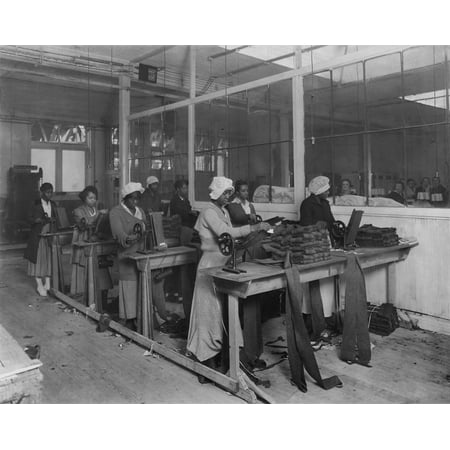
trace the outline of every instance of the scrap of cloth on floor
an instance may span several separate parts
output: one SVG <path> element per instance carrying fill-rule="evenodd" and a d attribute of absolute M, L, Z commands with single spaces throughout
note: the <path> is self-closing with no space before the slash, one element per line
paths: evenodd
<path fill-rule="evenodd" d="M 346 284 L 345 303 L 344 319 L 342 343 L 340 357 L 344 361 L 357 363 L 368 366 L 371 358 L 370 338 L 369 335 L 366 288 L 364 275 L 358 259 L 356 255 L 351 253 L 347 255 L 347 263 L 343 278 Z"/>
<path fill-rule="evenodd" d="M 287 281 L 286 298 L 286 322 L 287 332 L 288 354 L 291 371 L 292 380 L 299 389 L 303 392 L 307 392 L 307 386 L 305 377 L 304 368 L 320 387 L 327 390 L 336 387 L 341 387 L 343 382 L 336 376 L 334 376 L 324 379 L 321 376 L 307 330 L 303 319 L 302 312 L 303 290 L 299 278 L 298 270 L 292 266 L 289 253 L 285 261 L 285 272 Z"/>

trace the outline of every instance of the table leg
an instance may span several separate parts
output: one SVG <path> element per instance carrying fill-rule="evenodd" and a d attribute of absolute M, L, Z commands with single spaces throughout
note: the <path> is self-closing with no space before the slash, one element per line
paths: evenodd
<path fill-rule="evenodd" d="M 396 298 L 396 265 L 395 263 L 391 263 L 387 265 L 387 303 L 394 303 Z"/>
<path fill-rule="evenodd" d="M 54 236 L 53 235 L 51 242 L 51 247 L 52 265 L 51 263 L 52 269 L 52 281 L 51 279 L 53 289 L 60 291 L 61 290 L 59 284 L 59 268 L 58 253 L 58 248 L 55 241 L 56 237 Z"/>
<path fill-rule="evenodd" d="M 92 261 L 93 267 L 92 266 L 93 276 L 93 280 L 94 284 L 93 289 L 94 296 L 93 301 L 95 304 L 96 311 L 102 314 L 103 312 L 102 297 L 100 289 L 99 270 L 99 264 L 97 252 L 94 248 L 93 253 Z"/>
<path fill-rule="evenodd" d="M 143 267 L 139 270 L 140 282 L 140 297 L 137 308 L 138 314 L 138 332 L 144 336 L 153 339 L 154 334 L 153 317 L 153 304 L 151 280 L 152 274 L 148 267 L 148 260 L 146 260 Z"/>
<path fill-rule="evenodd" d="M 196 275 L 196 264 L 185 264 L 180 267 L 181 277 L 181 292 L 183 299 L 183 307 L 185 318 L 189 322 L 191 309 L 194 286 Z"/>
<path fill-rule="evenodd" d="M 238 330 L 240 326 L 238 310 L 238 297 L 230 294 L 228 296 L 228 308 L 229 330 L 229 353 L 230 375 L 231 378 L 237 380 L 239 373 L 239 348 L 237 338 L 238 334 Z"/>
<path fill-rule="evenodd" d="M 252 360 L 258 358 L 262 353 L 263 349 L 261 325 L 261 314 L 260 299 L 256 296 L 251 296 L 246 299 L 243 304 L 243 326 L 244 348 L 246 355 Z"/>

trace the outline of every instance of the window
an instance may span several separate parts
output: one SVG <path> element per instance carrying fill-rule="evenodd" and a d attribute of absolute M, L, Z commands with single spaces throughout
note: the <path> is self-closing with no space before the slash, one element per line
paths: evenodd
<path fill-rule="evenodd" d="M 250 197 L 254 203 L 294 203 L 293 186 L 292 103 L 292 80 L 283 81 L 241 92 L 195 106 L 196 124 L 195 151 L 195 199 L 201 201 L 208 201 L 208 187 L 214 175 L 226 176 L 234 180 L 244 179 L 249 183 Z"/>
<path fill-rule="evenodd" d="M 169 199 L 172 195 L 174 182 L 178 179 L 188 179 L 188 162 L 187 115 L 187 108 L 181 108 L 175 111 L 169 111 L 141 119 L 130 121 L 130 155 L 129 164 L 130 180 L 142 183 L 145 187 L 147 176 L 154 175 L 160 180 L 160 192 L 163 198 Z"/>
<path fill-rule="evenodd" d="M 329 176 L 333 186 L 331 191 L 336 205 L 403 206 L 391 191 L 402 190 L 396 182 L 401 182 L 403 188 L 402 195 L 406 206 L 427 207 L 448 207 L 448 192 L 450 187 L 449 104 L 449 75 L 448 48 L 443 46 L 427 46 L 411 48 L 399 53 L 390 54 L 304 77 L 305 129 L 305 166 L 307 183 L 315 176 L 321 174 Z M 423 178 L 428 178 L 436 186 L 424 189 L 430 190 L 430 198 L 425 200 L 417 195 Z M 348 179 L 352 186 L 352 197 L 338 195 L 342 179 Z M 442 193 L 442 200 L 431 199 L 432 192 Z"/>

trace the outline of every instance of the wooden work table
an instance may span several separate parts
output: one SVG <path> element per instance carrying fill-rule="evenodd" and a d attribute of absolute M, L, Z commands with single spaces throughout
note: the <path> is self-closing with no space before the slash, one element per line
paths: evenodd
<path fill-rule="evenodd" d="M 41 387 L 42 375 L 39 369 L 43 364 L 37 359 L 31 360 L 20 346 L 4 328 L 0 324 L 0 404 L 5 403 L 39 403 L 41 400 Z"/>
<path fill-rule="evenodd" d="M 240 264 L 238 267 L 248 271 L 239 275 L 223 271 L 221 267 L 203 269 L 212 277 L 217 290 L 227 295 L 229 319 L 229 336 L 230 370 L 226 375 L 216 371 L 148 337 L 153 332 L 151 318 L 152 303 L 150 286 L 152 270 L 177 265 L 196 263 L 197 259 L 197 249 L 185 247 L 175 247 L 166 251 L 143 255 L 137 253 L 129 256 L 136 264 L 139 271 L 140 295 L 140 316 L 147 321 L 146 329 L 142 329 L 138 334 L 113 321 L 110 322 L 109 327 L 170 360 L 188 369 L 205 376 L 229 391 L 249 402 L 255 402 L 257 395 L 269 402 L 274 402 L 268 393 L 254 384 L 239 368 L 239 351 L 237 339 L 237 333 L 240 326 L 238 308 L 240 297 L 246 303 L 252 301 L 252 295 L 286 287 L 285 271 L 280 267 L 252 262 Z M 393 301 L 395 270 L 391 266 L 407 258 L 409 252 L 418 242 L 406 242 L 394 247 L 371 249 L 358 249 L 356 252 L 363 268 L 386 266 L 388 270 L 388 290 L 391 294 L 388 300 Z M 338 278 L 345 270 L 347 257 L 344 251 L 333 251 L 331 259 L 312 264 L 298 265 L 300 281 L 304 283 L 330 277 Z M 83 307 L 77 302 L 55 290 L 53 294 L 66 303 L 96 320 L 100 320 L 100 315 L 87 307 Z"/>
<path fill-rule="evenodd" d="M 102 313 L 102 299 L 100 290 L 98 273 L 99 269 L 98 260 L 98 256 L 104 254 L 108 254 L 116 250 L 118 243 L 114 240 L 100 241 L 91 242 L 85 241 L 74 242 L 73 246 L 77 247 L 83 251 L 86 258 L 86 267 L 84 271 L 84 275 L 85 279 L 84 284 L 85 288 L 83 296 L 83 300 L 86 305 L 96 310 L 97 312 Z"/>
<path fill-rule="evenodd" d="M 190 264 L 196 264 L 198 260 L 198 253 L 196 248 L 181 246 L 176 247 L 171 247 L 165 250 L 148 253 L 135 253 L 126 256 L 135 262 L 139 273 L 139 289 L 138 294 L 137 317 L 138 332 L 144 336 L 153 339 L 154 334 L 153 313 L 153 304 L 151 284 L 152 282 L 151 271 L 178 266 L 182 266 L 181 281 L 183 286 L 189 281 L 186 272 L 186 266 Z M 192 285 L 196 280 L 190 280 Z M 185 285 L 182 289 L 186 289 Z"/>
<path fill-rule="evenodd" d="M 227 296 L 229 323 L 230 369 L 229 376 L 234 380 L 238 381 L 241 374 L 239 367 L 239 351 L 237 337 L 238 328 L 240 325 L 238 309 L 239 305 L 239 299 L 243 299 L 248 302 L 247 298 L 265 292 L 285 288 L 287 284 L 284 271 L 281 267 L 259 264 L 252 262 L 240 263 L 238 268 L 246 271 L 245 273 L 237 274 L 224 271 L 222 267 L 204 269 L 213 278 L 216 289 Z M 411 248 L 417 245 L 416 241 L 402 243 L 398 246 L 379 248 L 361 248 L 351 251 L 358 256 L 362 269 L 374 267 L 387 266 L 388 272 L 388 300 L 392 302 L 395 298 L 395 275 L 394 264 L 407 258 Z M 345 272 L 346 264 L 346 252 L 337 250 L 332 252 L 332 256 L 329 260 L 297 266 L 301 283 L 333 277 L 338 277 Z"/>
<path fill-rule="evenodd" d="M 69 236 L 73 235 L 73 230 L 62 230 L 60 231 L 52 232 L 40 234 L 40 237 L 46 239 L 51 248 L 51 264 L 52 276 L 51 278 L 52 288 L 56 290 L 64 291 L 65 284 L 64 279 L 64 273 L 62 265 L 62 254 L 60 241 L 60 237 L 65 236 Z"/>

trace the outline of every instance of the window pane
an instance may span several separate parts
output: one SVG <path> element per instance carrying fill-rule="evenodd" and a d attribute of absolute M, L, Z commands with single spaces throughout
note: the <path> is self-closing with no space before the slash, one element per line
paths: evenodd
<path fill-rule="evenodd" d="M 329 136 L 332 131 L 332 106 L 331 95 L 332 91 L 331 86 L 331 71 L 327 71 L 307 76 L 304 77 L 304 96 L 305 118 L 305 137 Z"/>
<path fill-rule="evenodd" d="M 445 125 L 423 127 L 406 130 L 405 136 L 407 152 L 407 162 L 406 166 L 407 170 L 407 180 L 412 179 L 415 183 L 409 182 L 419 192 L 429 193 L 429 195 L 413 195 L 413 191 L 408 190 L 409 196 L 410 204 L 414 206 L 425 207 L 449 207 L 448 203 L 449 179 L 449 153 L 448 149 L 449 135 L 449 127 Z M 445 188 L 445 192 L 441 192 L 441 187 L 435 190 L 432 186 L 428 188 L 428 184 L 433 184 L 433 177 L 438 177 L 440 180 L 435 180 L 436 186 L 440 185 Z M 431 193 L 444 193 L 442 201 L 431 198 Z M 424 181 L 424 177 L 429 179 Z"/>
<path fill-rule="evenodd" d="M 31 165 L 36 165 L 38 168 L 41 167 L 43 171 L 43 181 L 48 182 L 52 184 L 55 190 L 57 189 L 56 184 L 56 150 L 52 149 L 31 149 Z"/>
<path fill-rule="evenodd" d="M 371 197 L 388 196 L 390 192 L 394 189 L 394 185 L 396 181 L 401 181 L 405 183 L 403 138 L 403 131 L 390 131 L 392 132 L 376 133 L 370 135 L 370 145 L 372 161 L 372 188 Z"/>
<path fill-rule="evenodd" d="M 365 204 L 366 189 L 365 184 L 366 177 L 365 174 L 364 148 L 364 139 L 362 135 L 348 136 L 333 139 L 332 144 L 334 159 L 334 173 L 333 186 L 335 195 L 340 196 L 349 194 L 348 187 L 352 196 L 360 196 L 362 199 L 353 199 L 360 204 Z M 345 199 L 349 205 L 352 199 Z M 348 186 L 342 181 L 347 179 Z M 336 200 L 336 204 L 340 204 L 339 201 Z"/>
<path fill-rule="evenodd" d="M 67 150 L 62 150 L 62 192 L 77 192 L 83 190 L 85 186 L 85 151 Z"/>
<path fill-rule="evenodd" d="M 363 68 L 362 62 L 333 70 L 333 116 L 334 134 L 340 134 L 356 132 L 364 130 L 364 91 Z"/>
<path fill-rule="evenodd" d="M 443 47 L 431 46 L 426 46 L 407 50 L 403 53 L 404 63 L 404 84 L 405 106 L 405 120 L 407 125 L 426 124 L 435 123 L 445 121 L 446 107 L 446 89 L 448 82 L 445 64 L 445 56 Z"/>
<path fill-rule="evenodd" d="M 333 179 L 332 168 L 332 162 L 331 141 L 327 139 L 316 140 L 313 145 L 310 140 L 305 142 L 305 169 L 306 187 L 309 183 L 314 177 L 321 175 L 327 176 L 331 180 Z"/>
<path fill-rule="evenodd" d="M 376 58 L 366 61 L 365 65 L 367 104 L 367 126 L 369 130 L 380 129 L 388 129 L 402 126 L 403 122 L 401 65 L 400 54 L 393 54 Z"/>
<path fill-rule="evenodd" d="M 248 100 L 248 141 L 250 145 L 266 143 L 270 142 L 271 138 L 271 123 L 270 110 L 271 106 L 270 89 L 267 85 L 259 88 L 252 89 L 247 92 Z"/>

